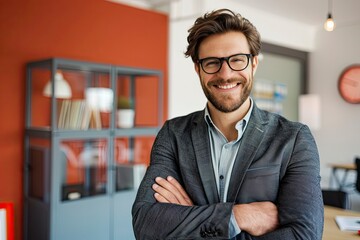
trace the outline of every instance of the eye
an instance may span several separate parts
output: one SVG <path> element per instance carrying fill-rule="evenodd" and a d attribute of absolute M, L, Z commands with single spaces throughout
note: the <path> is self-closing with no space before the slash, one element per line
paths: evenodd
<path fill-rule="evenodd" d="M 220 63 L 219 59 L 213 58 L 209 58 L 211 59 L 207 59 L 203 61 L 203 66 L 206 67 L 211 67 L 218 66 Z"/>
<path fill-rule="evenodd" d="M 236 55 L 238 56 L 234 56 L 230 58 L 230 61 L 235 63 L 238 62 L 246 62 L 246 56 L 242 55 Z"/>

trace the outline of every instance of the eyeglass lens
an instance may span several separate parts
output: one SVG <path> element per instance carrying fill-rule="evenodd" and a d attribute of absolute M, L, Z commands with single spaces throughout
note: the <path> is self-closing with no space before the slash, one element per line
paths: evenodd
<path fill-rule="evenodd" d="M 239 55 L 235 55 L 228 57 L 220 58 L 212 57 L 201 60 L 201 65 L 204 71 L 209 74 L 218 72 L 221 69 L 223 61 L 225 60 L 230 68 L 235 71 L 240 71 L 246 68 L 248 64 L 249 60 L 249 56 L 245 54 L 237 54 Z"/>

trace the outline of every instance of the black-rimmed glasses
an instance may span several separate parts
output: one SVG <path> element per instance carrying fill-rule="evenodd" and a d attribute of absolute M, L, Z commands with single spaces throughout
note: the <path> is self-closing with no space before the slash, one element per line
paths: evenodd
<path fill-rule="evenodd" d="M 223 61 L 227 61 L 226 62 L 230 68 L 231 69 L 235 71 L 241 71 L 247 68 L 249 61 L 252 56 L 252 54 L 237 54 L 227 57 L 218 58 L 216 57 L 209 57 L 201 59 L 198 60 L 198 62 L 205 73 L 210 74 L 214 74 L 220 71 L 221 68 L 223 64 Z"/>

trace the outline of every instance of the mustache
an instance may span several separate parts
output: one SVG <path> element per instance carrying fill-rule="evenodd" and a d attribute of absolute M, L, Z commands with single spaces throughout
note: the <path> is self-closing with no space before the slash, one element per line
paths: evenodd
<path fill-rule="evenodd" d="M 244 79 L 240 78 L 234 78 L 226 79 L 226 80 L 222 78 L 218 78 L 216 79 L 215 79 L 207 83 L 209 84 L 206 85 L 210 86 L 219 85 L 228 84 L 237 83 L 244 84 L 246 81 Z"/>

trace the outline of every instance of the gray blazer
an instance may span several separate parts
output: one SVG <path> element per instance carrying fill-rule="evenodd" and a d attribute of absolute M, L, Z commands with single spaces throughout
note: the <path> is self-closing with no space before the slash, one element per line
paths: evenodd
<path fill-rule="evenodd" d="M 151 163 L 140 186 L 132 209 L 134 233 L 137 239 L 228 239 L 229 223 L 233 204 L 260 201 L 272 201 L 278 206 L 280 227 L 276 230 L 260 237 L 254 237 L 245 232 L 241 232 L 235 239 L 287 239 L 305 239 L 314 240 L 321 239 L 323 227 L 323 203 L 320 185 L 319 162 L 317 147 L 308 127 L 299 123 L 291 122 L 280 116 L 260 110 L 255 104 L 248 125 L 244 133 L 232 173 L 226 203 L 221 203 L 218 195 L 211 158 L 208 129 L 204 117 L 204 111 L 195 112 L 186 116 L 173 119 L 166 122 L 158 134 L 151 153 Z M 154 192 L 151 187 L 156 176 L 166 177 L 171 175 L 178 180 L 185 189 L 194 203 L 192 207 L 163 203 L 157 203 L 153 196 Z"/>

